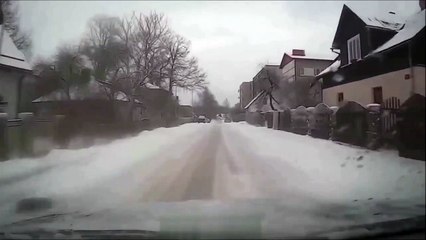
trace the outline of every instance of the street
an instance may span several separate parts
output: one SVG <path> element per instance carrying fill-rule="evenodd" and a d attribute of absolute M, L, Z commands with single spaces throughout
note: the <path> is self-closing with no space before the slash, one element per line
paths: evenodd
<path fill-rule="evenodd" d="M 35 159 L 19 159 L 0 163 L 0 215 L 9 217 L 1 219 L 0 224 L 6 224 L 24 219 L 29 216 L 15 213 L 17 202 L 22 199 L 37 197 L 50 199 L 53 203 L 51 209 L 46 212 L 96 212 L 112 209 L 122 214 L 161 203 L 177 206 L 196 206 L 198 202 L 224 204 L 241 201 L 246 202 L 261 200 L 271 200 L 282 201 L 293 208 L 296 206 L 311 210 L 334 203 L 361 207 L 366 205 L 371 212 L 371 203 L 379 203 L 390 200 L 407 203 L 411 206 L 424 207 L 424 188 L 425 166 L 424 162 L 400 158 L 395 151 L 373 151 L 271 129 L 251 126 L 245 123 L 229 123 L 213 122 L 208 124 L 193 123 L 171 128 L 163 128 L 142 132 L 138 136 L 117 140 L 107 144 L 76 150 L 55 150 L 46 156 Z M 44 215 L 36 210 L 35 214 Z M 96 222 L 99 228 L 99 218 Z"/>

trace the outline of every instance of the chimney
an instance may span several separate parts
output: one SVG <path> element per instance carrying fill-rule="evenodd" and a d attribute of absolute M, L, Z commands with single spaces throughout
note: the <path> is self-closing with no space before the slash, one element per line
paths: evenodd
<path fill-rule="evenodd" d="M 293 49 L 292 51 L 292 55 L 295 56 L 305 56 L 305 50 L 301 49 Z"/>
<path fill-rule="evenodd" d="M 425 9 L 425 0 L 419 0 L 419 5 L 422 11 L 423 10 Z"/>

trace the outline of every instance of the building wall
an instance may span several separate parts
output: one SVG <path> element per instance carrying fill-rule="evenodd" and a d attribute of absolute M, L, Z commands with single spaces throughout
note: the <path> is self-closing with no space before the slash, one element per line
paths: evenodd
<path fill-rule="evenodd" d="M 239 92 L 240 94 L 240 107 L 243 108 L 250 102 L 253 97 L 252 94 L 252 83 L 250 82 L 243 82 L 240 86 Z"/>
<path fill-rule="evenodd" d="M 425 96 L 425 92 L 426 72 L 425 67 L 420 67 L 420 66 L 418 67 L 414 67 L 415 88 L 415 92 Z"/>
<path fill-rule="evenodd" d="M 0 94 L 4 99 L 2 100 L 8 103 L 6 110 L 9 116 L 9 118 L 13 118 L 17 117 L 18 106 L 18 90 L 19 82 L 23 75 L 18 72 L 16 72 L 12 70 L 0 69 Z"/>
<path fill-rule="evenodd" d="M 287 64 L 284 67 L 283 65 L 282 71 L 283 77 L 283 81 L 292 82 L 294 80 L 295 76 L 295 61 L 293 60 Z"/>
<path fill-rule="evenodd" d="M 314 69 L 314 75 L 319 73 L 332 64 L 332 60 L 325 60 L 303 59 L 296 59 L 296 69 L 295 67 L 296 75 L 296 82 L 300 83 L 299 85 L 306 89 L 306 94 L 310 96 L 308 97 L 313 100 L 313 104 L 309 105 L 316 105 L 322 101 L 321 86 L 319 83 L 311 87 L 310 86 L 314 79 L 314 76 L 305 76 L 301 74 L 302 68 L 310 68 Z"/>
<path fill-rule="evenodd" d="M 402 104 L 410 95 L 412 79 L 405 79 L 405 75 L 410 73 L 410 68 L 396 71 L 376 76 L 359 81 L 349 83 L 325 89 L 323 89 L 323 102 L 330 106 L 338 106 L 338 101 L 337 96 L 341 91 L 344 95 L 344 101 L 355 101 L 364 106 L 373 102 L 373 92 L 372 88 L 377 87 L 382 87 L 383 96 L 383 100 L 392 97 L 396 97 L 400 99 Z M 414 67 L 415 92 L 420 94 L 425 95 L 425 67 Z"/>
<path fill-rule="evenodd" d="M 301 80 L 312 80 L 314 76 L 302 76 L 301 73 L 301 69 L 304 68 L 312 68 L 314 69 L 314 73 L 315 75 L 319 73 L 326 68 L 331 65 L 333 61 L 331 60 L 324 60 L 304 59 L 296 59 L 296 81 Z"/>

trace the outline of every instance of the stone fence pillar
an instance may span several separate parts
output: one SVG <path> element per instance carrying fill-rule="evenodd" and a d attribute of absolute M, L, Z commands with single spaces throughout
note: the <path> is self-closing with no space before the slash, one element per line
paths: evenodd
<path fill-rule="evenodd" d="M 32 156 L 33 154 L 34 134 L 33 130 L 34 124 L 34 114 L 30 112 L 23 112 L 18 114 L 18 118 L 22 119 L 22 127 L 20 133 L 20 139 L 22 148 L 21 151 L 23 156 Z"/>
<path fill-rule="evenodd" d="M 8 115 L 7 113 L 0 113 L 0 161 L 2 160 L 6 160 L 8 156 L 7 134 Z"/>

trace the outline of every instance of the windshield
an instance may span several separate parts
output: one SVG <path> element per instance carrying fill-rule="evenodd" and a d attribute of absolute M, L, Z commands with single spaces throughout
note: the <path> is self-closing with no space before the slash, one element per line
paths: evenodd
<path fill-rule="evenodd" d="M 425 0 L 401 1 L 200 1 L 153 1 L 21 1 L 1 0 L 0 21 L 0 234 L 43 234 L 49 231 L 84 239 L 91 234 L 106 236 L 148 236 L 195 238 L 304 238 L 315 237 L 338 238 L 372 236 L 424 229 L 425 201 Z"/>

